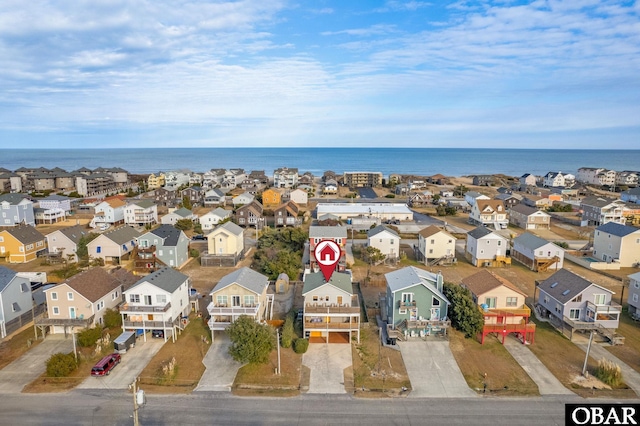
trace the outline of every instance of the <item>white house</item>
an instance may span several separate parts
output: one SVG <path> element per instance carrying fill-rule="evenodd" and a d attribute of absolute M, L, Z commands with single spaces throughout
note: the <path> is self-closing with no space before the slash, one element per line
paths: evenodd
<path fill-rule="evenodd" d="M 482 199 L 476 199 L 476 202 L 471 206 L 471 210 L 469 216 L 469 222 L 474 224 L 492 226 L 498 229 L 506 229 L 508 225 L 507 211 L 502 200 Z"/>
<path fill-rule="evenodd" d="M 387 259 L 395 259 L 399 257 L 400 241 L 400 237 L 397 232 L 383 225 L 380 225 L 367 231 L 367 245 L 378 249 L 385 255 Z"/>
<path fill-rule="evenodd" d="M 478 267 L 487 266 L 500 266 L 510 263 L 510 259 L 506 254 L 509 247 L 507 239 L 499 234 L 491 231 L 484 226 L 480 226 L 467 233 L 466 250 L 465 256 L 473 265 Z"/>
<path fill-rule="evenodd" d="M 161 218 L 161 223 L 164 224 L 175 225 L 178 221 L 183 220 L 190 220 L 193 222 L 197 222 L 199 217 L 190 210 L 186 208 L 182 207 L 182 208 L 172 210 Z"/>
<path fill-rule="evenodd" d="M 131 331 L 142 330 L 146 342 L 146 332 L 152 330 L 163 330 L 165 342 L 171 336 L 174 343 L 179 329 L 183 330 L 188 322 L 188 315 L 190 310 L 189 293 L 190 282 L 189 277 L 170 267 L 166 267 L 158 270 L 142 278 L 125 291 L 125 303 L 120 309 L 123 322 L 123 331 Z"/>
<path fill-rule="evenodd" d="M 616 262 L 622 267 L 632 267 L 640 264 L 640 229 L 626 225 L 622 225 L 614 222 L 608 222 L 595 229 L 593 241 L 593 256 L 598 259 L 608 262 Z"/>
<path fill-rule="evenodd" d="M 116 224 L 123 223 L 125 216 L 125 209 L 126 203 L 119 198 L 110 198 L 99 203 L 94 207 L 95 215 L 90 224 L 93 228 L 99 224 Z"/>
<path fill-rule="evenodd" d="M 467 203 L 471 206 L 475 205 L 477 200 L 488 200 L 491 198 L 481 193 L 474 191 L 468 191 L 464 194 L 464 198 Z"/>
<path fill-rule="evenodd" d="M 56 230 L 46 235 L 47 241 L 47 246 L 49 253 L 60 253 L 61 258 L 66 261 L 77 262 L 77 246 L 82 237 L 86 237 L 89 233 L 85 228 L 79 225 L 68 227 Z"/>
<path fill-rule="evenodd" d="M 124 218 L 125 224 L 142 226 L 155 224 L 158 223 L 158 215 L 157 206 L 152 200 L 136 200 L 135 202 L 131 202 L 126 205 Z"/>
<path fill-rule="evenodd" d="M 629 314 L 636 319 L 640 319 L 640 272 L 637 272 L 628 276 L 629 280 L 629 292 L 627 301 L 628 305 Z"/>
<path fill-rule="evenodd" d="M 558 245 L 526 232 L 513 239 L 513 247 L 511 253 L 511 257 L 524 264 L 534 271 L 542 272 L 551 269 L 557 270 L 563 268 L 565 250 Z"/>
<path fill-rule="evenodd" d="M 296 189 L 289 192 L 289 200 L 294 202 L 299 205 L 306 205 L 308 202 L 308 192 L 301 189 Z"/>
<path fill-rule="evenodd" d="M 219 222 L 231 217 L 233 211 L 227 210 L 219 207 L 206 213 L 199 218 L 200 223 L 203 231 L 208 231 L 212 229 L 219 224 Z"/>
<path fill-rule="evenodd" d="M 255 198 L 252 194 L 251 194 L 247 192 L 244 193 L 239 195 L 233 198 L 232 200 L 234 207 L 250 204 Z"/>

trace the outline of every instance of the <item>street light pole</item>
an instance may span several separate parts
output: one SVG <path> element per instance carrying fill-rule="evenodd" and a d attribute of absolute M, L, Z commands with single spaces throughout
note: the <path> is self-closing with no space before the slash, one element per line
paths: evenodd
<path fill-rule="evenodd" d="M 281 373 L 281 367 L 280 348 L 280 344 L 279 329 L 276 329 L 277 337 L 277 364 L 278 362 L 277 370 L 277 374 L 280 375 Z"/>
<path fill-rule="evenodd" d="M 590 336 L 589 340 L 585 357 L 584 365 L 583 366 L 582 375 L 585 376 L 587 368 L 587 364 L 591 346 L 593 338 L 594 332 L 594 330 L 591 330 Z"/>

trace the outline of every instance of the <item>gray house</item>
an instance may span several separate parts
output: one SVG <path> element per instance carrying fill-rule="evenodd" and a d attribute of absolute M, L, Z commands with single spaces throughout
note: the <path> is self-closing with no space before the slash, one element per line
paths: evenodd
<path fill-rule="evenodd" d="M 574 330 L 597 330 L 611 335 L 618 327 L 621 306 L 612 301 L 613 292 L 565 269 L 560 269 L 548 278 L 537 285 L 538 295 L 537 301 L 538 307 L 542 314 L 548 317 L 553 325 L 564 332 L 569 330 L 571 338 Z"/>
<path fill-rule="evenodd" d="M 512 258 L 522 263 L 531 269 L 537 272 L 543 272 L 549 269 L 557 270 L 563 268 L 564 256 L 564 249 L 557 245 L 527 232 L 525 232 L 514 239 L 511 254 Z"/>
<path fill-rule="evenodd" d="M 20 316 L 26 313 L 30 313 L 32 308 L 32 296 L 29 278 L 19 276 L 16 272 L 3 266 L 0 266 L 0 338 L 4 338 L 9 333 L 16 329 L 16 324 L 20 322 Z"/>
<path fill-rule="evenodd" d="M 24 224 L 35 226 L 35 218 L 33 202 L 27 198 L 24 194 L 11 193 L 0 195 L 0 226 L 14 226 Z"/>
<path fill-rule="evenodd" d="M 637 272 L 628 276 L 630 282 L 629 282 L 628 307 L 629 313 L 632 317 L 636 319 L 640 319 L 640 272 Z"/>
<path fill-rule="evenodd" d="M 167 266 L 175 267 L 179 267 L 188 260 L 189 248 L 188 250 L 189 240 L 185 233 L 171 225 L 166 224 L 142 235 L 138 239 L 138 245 L 140 249 L 155 247 L 155 257 Z"/>

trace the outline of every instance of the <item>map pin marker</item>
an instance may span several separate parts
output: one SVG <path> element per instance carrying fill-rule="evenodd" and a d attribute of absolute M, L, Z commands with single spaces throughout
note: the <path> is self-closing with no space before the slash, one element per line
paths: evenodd
<path fill-rule="evenodd" d="M 333 272 L 340 259 L 341 251 L 337 243 L 330 240 L 324 240 L 317 245 L 314 252 L 315 258 L 326 281 L 329 282 Z"/>

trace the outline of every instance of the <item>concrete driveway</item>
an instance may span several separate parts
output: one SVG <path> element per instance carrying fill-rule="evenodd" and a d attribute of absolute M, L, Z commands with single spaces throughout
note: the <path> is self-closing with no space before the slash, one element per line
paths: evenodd
<path fill-rule="evenodd" d="M 520 341 L 514 338 L 507 338 L 505 341 L 505 348 L 525 371 L 537 385 L 540 395 L 576 395 L 565 387 L 542 363 L 531 351 L 527 345 L 523 345 Z"/>
<path fill-rule="evenodd" d="M 310 369 L 310 380 L 308 393 L 335 394 L 341 394 L 346 393 L 344 382 L 344 370 L 352 365 L 352 353 L 350 344 L 320 344 L 310 344 L 307 352 L 303 354 L 302 363 Z"/>
<path fill-rule="evenodd" d="M 43 341 L 29 350 L 21 357 L 5 367 L 0 372 L 0 393 L 20 393 L 25 385 L 29 384 L 45 372 L 46 368 L 45 363 L 52 354 L 59 353 L 69 353 L 73 351 L 73 343 L 71 337 L 65 338 L 63 334 L 58 335 L 50 335 Z"/>
<path fill-rule="evenodd" d="M 448 341 L 412 341 L 410 342 L 398 342 L 413 390 L 407 397 L 412 398 L 448 398 L 471 397 L 478 395 L 469 388 L 450 350 Z"/>
<path fill-rule="evenodd" d="M 208 351 L 203 360 L 206 369 L 195 391 L 230 391 L 238 371 L 242 364 L 234 360 L 229 353 L 228 350 L 231 344 L 229 337 L 224 331 L 215 331 L 215 337 Z"/>
<path fill-rule="evenodd" d="M 135 346 L 122 355 L 120 364 L 115 367 L 108 376 L 96 377 L 90 376 L 79 385 L 76 389 L 126 389 L 142 371 L 154 356 L 155 356 L 165 343 L 163 339 L 154 339 L 149 337 L 145 343 L 141 337 L 136 342 Z"/>

